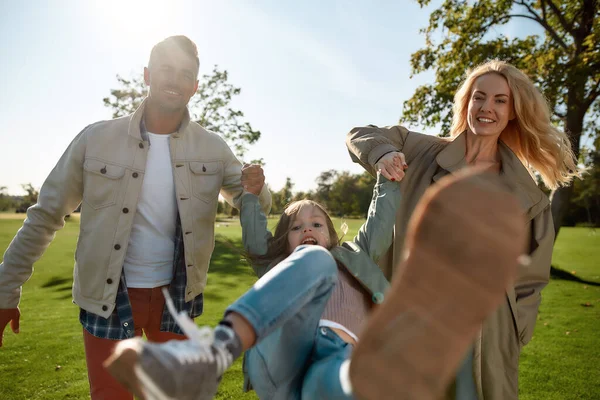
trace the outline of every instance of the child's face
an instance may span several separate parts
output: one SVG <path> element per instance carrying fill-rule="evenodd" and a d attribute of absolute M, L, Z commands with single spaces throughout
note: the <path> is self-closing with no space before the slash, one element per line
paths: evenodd
<path fill-rule="evenodd" d="M 328 248 L 330 243 L 330 234 L 327 225 L 327 217 L 320 209 L 311 205 L 306 205 L 301 207 L 299 211 L 292 220 L 288 237 L 288 243 L 290 252 L 300 245 L 317 245 Z"/>

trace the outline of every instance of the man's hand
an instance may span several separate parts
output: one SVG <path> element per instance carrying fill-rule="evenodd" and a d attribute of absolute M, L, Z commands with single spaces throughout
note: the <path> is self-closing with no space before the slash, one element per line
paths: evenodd
<path fill-rule="evenodd" d="M 11 328 L 14 333 L 19 333 L 19 327 L 20 311 L 17 307 L 13 309 L 0 309 L 0 347 L 2 347 L 2 342 L 4 330 L 8 323 L 11 322 Z"/>
<path fill-rule="evenodd" d="M 408 168 L 408 166 L 405 161 L 405 157 L 403 153 L 399 152 L 390 152 L 381 157 L 375 166 L 376 170 L 380 172 L 384 177 L 392 181 L 401 181 L 405 175 L 404 170 Z"/>
<path fill-rule="evenodd" d="M 257 164 L 244 164 L 242 170 L 241 183 L 245 190 L 252 194 L 259 195 L 264 185 L 265 179 L 263 170 L 261 166 Z"/>

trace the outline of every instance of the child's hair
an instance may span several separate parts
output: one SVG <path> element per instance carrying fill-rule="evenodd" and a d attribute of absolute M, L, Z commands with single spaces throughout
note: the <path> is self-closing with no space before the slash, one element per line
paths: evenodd
<path fill-rule="evenodd" d="M 324 207 L 320 204 L 312 200 L 304 199 L 305 200 L 294 201 L 288 204 L 283 211 L 277 224 L 273 236 L 269 241 L 268 246 L 267 253 L 263 255 L 257 255 L 249 253 L 245 255 L 249 262 L 255 265 L 268 265 L 275 261 L 281 261 L 289 255 L 293 249 L 288 249 L 288 234 L 290 231 L 295 217 L 304 206 L 311 206 L 317 208 L 325 215 L 326 222 L 329 233 L 329 249 L 339 245 L 340 240 L 329 215 Z"/>

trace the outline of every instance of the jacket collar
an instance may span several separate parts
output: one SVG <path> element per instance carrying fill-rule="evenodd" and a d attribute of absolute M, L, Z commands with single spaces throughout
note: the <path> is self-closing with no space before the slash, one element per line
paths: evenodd
<path fill-rule="evenodd" d="M 501 139 L 499 142 L 499 151 L 502 162 L 502 174 L 508 177 L 510 181 L 515 187 L 515 194 L 529 217 L 532 218 L 536 215 L 549 204 L 549 199 L 536 184 L 526 168 L 510 148 Z M 468 165 L 465 158 L 466 146 L 466 134 L 464 132 L 446 145 L 446 146 L 436 157 L 437 164 L 442 168 L 433 177 L 434 181 L 437 181 L 449 173 L 452 173 Z"/>
<path fill-rule="evenodd" d="M 128 134 L 139 141 L 148 141 L 148 136 L 143 117 L 148 98 L 146 97 L 132 115 L 131 113 L 128 130 Z M 181 137 L 185 134 L 186 129 L 190 122 L 190 118 L 189 109 L 186 107 L 185 113 L 178 129 L 173 135 L 175 137 Z"/>

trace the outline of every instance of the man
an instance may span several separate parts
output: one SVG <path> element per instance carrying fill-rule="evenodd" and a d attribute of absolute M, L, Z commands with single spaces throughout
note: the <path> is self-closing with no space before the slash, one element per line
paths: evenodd
<path fill-rule="evenodd" d="M 169 313 L 164 311 L 166 303 L 160 288 L 167 287 L 178 309 L 193 318 L 201 315 L 208 268 L 214 242 L 214 222 L 219 194 L 236 207 L 245 189 L 260 193 L 261 205 L 267 212 L 270 207 L 270 195 L 264 184 L 264 176 L 259 166 L 242 167 L 223 139 L 190 120 L 187 104 L 197 90 L 199 63 L 196 45 L 185 36 L 172 36 L 155 45 L 151 53 L 148 67 L 144 69 L 144 79 L 149 88 L 149 95 L 134 114 L 113 120 L 98 122 L 87 127 L 73 140 L 41 188 L 38 203 L 29 209 L 24 224 L 7 249 L 0 267 L 0 340 L 8 321 L 16 334 L 19 329 L 19 302 L 22 285 L 32 273 L 32 266 L 52 240 L 54 233 L 64 225 L 64 217 L 81 204 L 81 224 L 75 259 L 73 298 L 80 312 L 92 399 L 133 399 L 103 368 L 102 363 L 111 353 L 117 341 L 145 333 L 150 341 L 160 342 L 185 338 Z"/>

